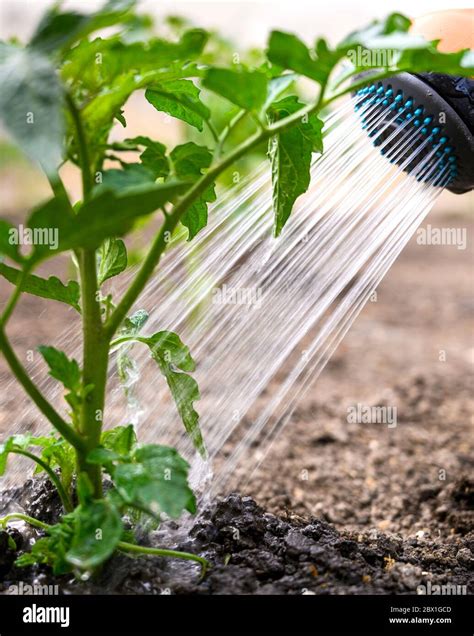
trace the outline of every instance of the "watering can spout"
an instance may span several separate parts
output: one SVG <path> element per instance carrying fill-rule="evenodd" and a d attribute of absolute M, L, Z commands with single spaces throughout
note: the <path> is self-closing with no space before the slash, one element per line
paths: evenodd
<path fill-rule="evenodd" d="M 433 73 L 414 74 L 406 72 L 379 82 L 359 92 L 358 98 L 381 111 L 384 107 L 390 112 L 385 123 L 383 137 L 386 141 L 397 125 L 419 130 L 419 136 L 414 138 L 414 142 L 424 149 L 419 158 L 435 150 L 442 159 L 438 163 L 444 178 L 448 170 L 449 180 L 442 185 L 458 195 L 474 189 L 474 82 L 472 78 Z M 444 52 L 451 52 L 463 48 L 474 48 L 472 27 L 474 18 L 474 10 L 448 10 L 428 14 L 413 21 L 411 31 L 429 40 L 439 40 L 439 49 Z M 409 173 L 413 168 L 413 163 L 404 168 Z M 399 116 L 394 119 L 393 114 L 398 112 Z M 406 157 L 400 155 L 400 162 Z M 430 140 L 430 144 L 426 146 L 426 140 Z"/>

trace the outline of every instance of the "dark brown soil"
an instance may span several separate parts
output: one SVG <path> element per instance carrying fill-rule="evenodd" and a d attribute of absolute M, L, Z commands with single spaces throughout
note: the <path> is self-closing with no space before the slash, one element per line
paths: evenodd
<path fill-rule="evenodd" d="M 206 557 L 213 565 L 205 579 L 200 578 L 197 567 L 186 562 L 151 557 L 131 558 L 125 555 L 116 555 L 95 579 L 85 582 L 76 581 L 70 576 L 53 578 L 43 565 L 20 570 L 12 564 L 15 554 L 8 546 L 6 533 L 0 533 L 0 590 L 4 592 L 21 580 L 25 584 L 58 584 L 60 593 L 185 594 L 416 594 L 418 586 L 455 585 L 458 593 L 465 593 L 473 580 L 474 560 L 471 552 L 474 548 L 474 533 L 454 536 L 441 547 L 435 542 L 423 539 L 404 541 L 401 536 L 388 536 L 382 533 L 340 533 L 331 525 L 320 519 L 285 519 L 264 511 L 251 498 L 232 493 L 228 498 L 214 502 L 205 509 L 184 539 L 176 540 L 170 545 L 173 529 L 168 530 L 168 547 L 198 553 Z M 28 486 L 12 494 L 31 515 L 41 510 L 43 519 L 51 520 L 51 513 L 58 507 L 47 485 L 29 482 Z M 462 482 L 452 493 L 449 503 L 453 511 L 461 512 L 471 505 L 474 494 L 474 482 Z M 11 530 L 11 534 L 20 548 L 27 549 L 36 532 Z M 153 544 L 160 540 L 157 535 L 146 538 Z"/>

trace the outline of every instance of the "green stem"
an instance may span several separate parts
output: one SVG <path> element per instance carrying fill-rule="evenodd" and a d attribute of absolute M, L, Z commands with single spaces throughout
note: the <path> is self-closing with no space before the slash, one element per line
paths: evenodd
<path fill-rule="evenodd" d="M 102 430 L 106 388 L 109 341 L 103 330 L 97 277 L 96 254 L 94 249 L 85 249 L 80 252 L 79 259 L 81 285 L 83 333 L 83 385 L 92 387 L 84 399 L 81 408 L 79 427 L 81 433 L 85 439 L 86 452 L 80 450 L 77 455 L 78 472 L 86 472 L 93 484 L 95 498 L 102 497 L 102 474 L 100 465 L 89 464 L 86 460 L 87 454 L 99 444 Z M 81 115 L 71 96 L 67 94 L 66 99 L 74 122 L 82 176 L 83 198 L 85 202 L 90 197 L 93 184 L 88 146 Z"/>
<path fill-rule="evenodd" d="M 214 125 L 210 120 L 206 120 L 206 123 L 210 132 L 211 132 L 213 138 L 216 143 L 218 143 L 219 137 L 218 133 Z"/>
<path fill-rule="evenodd" d="M 44 523 L 39 520 L 24 514 L 20 513 L 11 513 L 0 519 L 0 527 L 5 526 L 9 521 L 17 519 L 24 521 L 29 524 L 33 526 L 46 531 L 50 530 L 52 526 L 48 524 Z"/>
<path fill-rule="evenodd" d="M 43 468 L 43 469 L 48 475 L 51 481 L 56 488 L 60 497 L 66 512 L 70 512 L 74 509 L 70 498 L 63 486 L 58 476 L 50 466 L 43 460 L 32 453 L 21 449 L 14 449 L 8 452 L 25 456 L 33 461 Z"/>
<path fill-rule="evenodd" d="M 183 559 L 184 560 L 191 560 L 197 562 L 201 565 L 201 574 L 204 576 L 209 565 L 208 561 L 204 558 L 194 554 L 190 553 L 173 550 L 139 546 L 125 542 L 118 542 L 118 549 L 128 552 L 148 555 L 159 556 Z"/>
<path fill-rule="evenodd" d="M 28 272 L 26 265 L 21 271 L 19 279 L 11 296 L 0 318 L 0 325 L 3 329 L 5 327 L 14 310 L 22 292 L 22 286 L 26 277 Z"/>
<path fill-rule="evenodd" d="M 215 158 L 219 158 L 222 152 L 223 145 L 229 136 L 236 126 L 247 113 L 247 110 L 242 109 L 231 119 L 225 128 L 224 128 L 219 136 L 217 145 L 214 154 Z"/>
<path fill-rule="evenodd" d="M 84 398 L 82 405 L 80 419 L 80 430 L 85 439 L 88 453 L 99 444 L 102 429 L 105 400 L 105 391 L 107 376 L 109 341 L 104 332 L 101 317 L 100 303 L 98 299 L 98 289 L 95 250 L 84 250 L 81 255 L 80 267 L 83 319 L 83 385 L 93 387 Z M 87 473 L 93 483 L 95 496 L 100 499 L 102 492 L 101 466 L 87 463 L 85 454 L 79 453 L 78 458 L 79 470 Z"/>
<path fill-rule="evenodd" d="M 24 389 L 40 410 L 56 429 L 67 441 L 77 449 L 84 449 L 84 443 L 80 436 L 66 423 L 52 406 L 44 397 L 28 375 L 24 367 L 18 359 L 9 342 L 2 328 L 0 326 L 0 348 L 12 372 Z"/>
<path fill-rule="evenodd" d="M 75 104 L 70 94 L 66 91 L 66 102 L 72 117 L 76 132 L 76 139 L 78 146 L 78 151 L 81 168 L 83 195 L 85 201 L 87 199 L 92 189 L 93 185 L 87 140 L 83 126 L 80 113 Z"/>

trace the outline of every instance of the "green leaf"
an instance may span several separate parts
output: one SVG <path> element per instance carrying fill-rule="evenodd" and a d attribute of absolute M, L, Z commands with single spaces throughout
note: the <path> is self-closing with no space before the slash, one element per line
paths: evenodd
<path fill-rule="evenodd" d="M 116 548 L 123 534 L 123 526 L 120 514 L 114 506 L 107 500 L 98 500 L 78 507 L 74 512 L 74 529 L 70 547 L 66 554 L 66 560 L 74 566 L 84 570 L 90 570 L 98 566 L 110 557 Z"/>
<path fill-rule="evenodd" d="M 109 0 L 102 9 L 95 13 L 86 15 L 71 11 L 61 12 L 56 5 L 45 13 L 30 41 L 29 46 L 44 53 L 49 54 L 61 48 L 70 47 L 73 43 L 94 31 L 108 27 L 131 18 L 129 11 L 136 4 L 135 0 Z"/>
<path fill-rule="evenodd" d="M 0 257 L 6 256 L 18 263 L 22 263 L 24 259 L 20 253 L 19 248 L 18 233 L 18 229 L 4 219 L 0 219 Z"/>
<path fill-rule="evenodd" d="M 268 86 L 267 95 L 264 106 L 264 110 L 267 110 L 270 105 L 275 101 L 294 83 L 297 78 L 296 74 L 292 73 L 273 78 L 268 82 Z"/>
<path fill-rule="evenodd" d="M 471 57 L 471 52 L 467 50 L 450 53 L 444 53 L 437 50 L 437 42 L 431 42 L 418 35 L 409 32 L 411 21 L 407 17 L 394 12 L 382 20 L 376 20 L 367 27 L 353 32 L 338 45 L 338 50 L 343 52 L 353 63 L 357 70 L 366 70 L 370 68 L 389 68 L 394 71 L 398 69 L 412 72 L 434 72 L 465 76 L 471 76 L 474 72 L 474 62 Z M 387 52 L 387 55 L 358 55 L 359 48 L 368 52 Z"/>
<path fill-rule="evenodd" d="M 113 238 L 107 238 L 101 246 L 99 252 L 98 284 L 101 285 L 108 279 L 118 275 L 126 269 L 127 265 L 127 252 L 125 244 L 122 240 Z"/>
<path fill-rule="evenodd" d="M 97 195 L 102 189 L 112 190 L 118 193 L 128 189 L 146 184 L 153 183 L 155 179 L 153 172 L 140 163 L 131 163 L 129 164 L 123 164 L 123 169 L 111 169 L 107 170 L 102 173 L 102 183 L 94 190 Z"/>
<path fill-rule="evenodd" d="M 65 66 L 63 73 L 65 79 L 76 81 L 80 80 L 82 74 L 94 90 L 94 96 L 83 110 L 83 116 L 87 128 L 96 140 L 98 130 L 109 129 L 116 114 L 135 90 L 166 80 L 183 75 L 183 64 L 192 60 L 200 55 L 208 39 L 208 34 L 200 29 L 191 29 L 183 34 L 178 42 L 171 42 L 156 38 L 143 42 L 124 43 L 120 39 L 112 38 L 79 45 L 78 51 L 70 55 L 70 63 Z M 97 54 L 101 54 L 102 64 L 95 64 Z M 96 91 L 101 87 L 107 87 L 105 91 Z"/>
<path fill-rule="evenodd" d="M 65 353 L 51 346 L 39 346 L 38 350 L 44 358 L 50 369 L 50 376 L 61 382 L 65 387 L 74 393 L 79 393 L 82 387 L 81 382 L 81 372 L 78 364 L 76 360 L 68 358 Z"/>
<path fill-rule="evenodd" d="M 15 563 L 19 567 L 26 567 L 37 564 L 45 564 L 53 568 L 53 574 L 58 575 L 68 573 L 72 569 L 66 558 L 66 554 L 72 541 L 73 533 L 74 513 L 63 516 L 60 523 L 53 525 L 48 531 L 48 536 L 38 539 L 33 545 L 30 552 L 25 553 L 18 558 Z"/>
<path fill-rule="evenodd" d="M 273 204 L 275 216 L 275 236 L 279 235 L 290 215 L 296 199 L 307 190 L 310 182 L 310 172 L 312 153 L 315 151 L 322 152 L 322 130 L 323 122 L 315 115 L 310 115 L 307 120 L 303 120 L 297 125 L 271 138 L 269 144 L 269 153 L 272 169 L 273 197 Z M 270 109 L 268 114 L 271 122 L 274 122 L 296 112 L 304 106 L 295 96 L 289 96 L 274 104 Z"/>
<path fill-rule="evenodd" d="M 130 355 L 131 344 L 123 345 L 119 346 L 116 364 L 117 364 L 117 372 L 129 405 L 133 407 L 136 404 L 133 396 L 133 389 L 134 379 L 138 374 L 137 365 L 135 361 Z M 148 319 L 149 315 L 145 310 L 139 310 L 131 316 L 125 319 L 123 325 L 119 331 L 119 336 L 133 336 L 138 334 Z"/>
<path fill-rule="evenodd" d="M 134 138 L 125 140 L 125 144 L 144 146 L 145 149 L 140 156 L 141 162 L 146 169 L 151 172 L 154 178 L 167 177 L 169 173 L 169 162 L 166 156 L 166 148 L 164 145 L 145 136 L 139 136 Z"/>
<path fill-rule="evenodd" d="M 154 85 L 145 92 L 146 99 L 159 111 L 166 112 L 171 116 L 181 120 L 202 131 L 203 127 L 203 122 L 209 118 L 210 112 L 200 99 L 200 90 L 192 81 L 183 79 L 164 83 L 161 85 Z"/>
<path fill-rule="evenodd" d="M 110 430 L 103 432 L 101 438 L 101 444 L 104 448 L 119 454 L 120 455 L 126 455 L 134 449 L 137 443 L 137 437 L 133 425 L 124 426 L 118 426 Z"/>
<path fill-rule="evenodd" d="M 75 450 L 71 444 L 61 437 L 50 436 L 46 438 L 41 438 L 38 440 L 33 439 L 30 443 L 43 447 L 40 458 L 53 468 L 58 468 L 60 471 L 60 480 L 67 493 L 70 492 L 72 481 L 76 468 L 76 454 Z M 35 474 L 43 472 L 43 469 L 38 465 L 35 470 Z"/>
<path fill-rule="evenodd" d="M 36 246 L 32 256 L 32 261 L 37 261 L 51 253 L 80 247 L 97 248 L 106 238 L 120 236 L 130 230 L 136 218 L 152 213 L 186 189 L 187 183 L 171 181 L 165 183 L 153 183 L 127 188 L 118 192 L 102 187 L 96 195 L 84 204 L 73 218 L 64 217 L 64 206 L 54 198 L 35 210 L 28 221 L 29 228 L 45 228 L 52 227 L 58 229 L 59 243 L 57 250 L 53 250 L 40 246 Z"/>
<path fill-rule="evenodd" d="M 0 476 L 4 475 L 6 468 L 8 459 L 8 455 L 15 449 L 26 450 L 31 444 L 31 435 L 20 435 L 14 435 L 9 438 L 4 442 L 0 444 Z"/>
<path fill-rule="evenodd" d="M 210 68 L 205 75 L 202 83 L 204 87 L 224 97 L 234 104 L 250 111 L 260 109 L 267 97 L 267 80 L 266 75 L 259 71 L 239 70 L 234 70 L 222 68 Z"/>
<path fill-rule="evenodd" d="M 54 68 L 48 59 L 35 51 L 20 48 L 16 46 L 2 44 L 0 48 L 0 84 L 3 88 L 0 92 L 0 120 L 18 144 L 33 160 L 38 162 L 47 174 L 54 175 L 62 159 L 64 127 L 62 109 L 63 94 Z"/>
<path fill-rule="evenodd" d="M 393 13 L 381 20 L 375 20 L 365 27 L 351 32 L 338 46 L 338 48 L 346 49 L 353 46 L 360 45 L 367 48 L 391 48 L 392 37 L 395 35 L 401 45 L 395 48 L 416 48 L 420 46 L 426 47 L 428 43 L 425 39 L 418 35 L 409 34 L 408 32 L 411 24 L 411 20 L 402 14 L 397 13 Z"/>
<path fill-rule="evenodd" d="M 279 31 L 272 31 L 270 36 L 267 53 L 269 61 L 285 69 L 291 70 L 298 74 L 306 76 L 319 83 L 324 83 L 327 78 L 327 72 L 322 69 L 306 45 L 295 35 Z"/>
<path fill-rule="evenodd" d="M 29 45 L 37 50 L 47 54 L 63 46 L 71 44 L 81 32 L 81 31 L 89 21 L 89 17 L 85 15 L 72 11 L 61 13 L 56 6 L 44 15 L 30 41 Z"/>
<path fill-rule="evenodd" d="M 126 504 L 147 510 L 155 517 L 163 513 L 173 518 L 178 518 L 184 509 L 194 513 L 196 509 L 195 497 L 187 482 L 189 466 L 174 448 L 156 445 L 148 445 L 141 447 L 135 451 L 133 463 L 120 464 L 115 468 L 113 478 L 118 492 Z"/>
<path fill-rule="evenodd" d="M 133 314 L 125 319 L 123 327 L 120 332 L 121 335 L 135 335 L 139 333 L 139 332 L 146 323 L 149 317 L 148 311 L 141 309 L 143 310 L 138 310 Z"/>
<path fill-rule="evenodd" d="M 166 379 L 177 408 L 179 414 L 187 432 L 197 450 L 204 456 L 206 452 L 204 443 L 199 426 L 199 415 L 194 409 L 193 403 L 201 398 L 196 380 L 187 374 L 178 371 L 191 372 L 195 370 L 195 364 L 188 347 L 183 343 L 177 334 L 169 331 L 161 331 L 148 338 L 140 338 L 140 340 L 149 346 L 153 357 Z"/>
<path fill-rule="evenodd" d="M 212 161 L 212 155 L 208 149 L 202 146 L 199 146 L 192 142 L 175 147 L 170 155 L 176 176 L 181 179 L 188 179 L 191 181 L 197 181 L 202 175 L 204 170 L 208 168 Z M 181 219 L 181 223 L 188 229 L 188 240 L 191 240 L 201 229 L 207 225 L 208 217 L 208 208 L 207 204 L 216 200 L 215 185 L 213 184 L 206 189 L 188 209 Z"/>
<path fill-rule="evenodd" d="M 21 286 L 21 291 L 43 298 L 50 299 L 65 303 L 73 307 L 80 312 L 79 299 L 80 301 L 80 289 L 79 284 L 75 281 L 70 281 L 65 285 L 56 276 L 50 276 L 47 280 L 36 275 L 26 274 L 23 279 Z M 0 263 L 0 275 L 17 287 L 22 275 L 21 271 Z"/>

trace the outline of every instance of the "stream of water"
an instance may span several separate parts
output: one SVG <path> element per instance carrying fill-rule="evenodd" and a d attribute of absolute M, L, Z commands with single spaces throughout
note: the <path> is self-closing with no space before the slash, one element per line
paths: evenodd
<path fill-rule="evenodd" d="M 417 131 L 405 124 L 389 126 L 396 116 L 366 103 L 357 114 L 351 99 L 326 119 L 325 153 L 313 162 L 310 189 L 298 202 L 280 238 L 272 238 L 272 202 L 269 164 L 265 161 L 249 178 L 229 188 L 209 211 L 209 225 L 192 243 L 180 243 L 164 256 L 160 270 L 148 286 L 136 308 L 144 308 L 151 313 L 143 332 L 149 334 L 165 329 L 176 331 L 189 347 L 198 366 L 195 374 L 202 397 L 196 404 L 209 455 L 209 464 L 198 459 L 183 429 L 168 390 L 146 347 L 135 346 L 131 352 L 137 367 L 128 380 L 128 405 L 113 366 L 107 411 L 114 424 L 134 422 L 141 440 L 174 445 L 192 462 L 194 483 L 204 483 L 213 469 L 212 489 L 219 491 L 251 478 L 282 429 L 290 437 L 292 412 L 313 384 L 368 299 L 432 206 L 448 177 L 429 141 L 413 145 Z M 79 358 L 79 342 L 75 351 L 65 335 L 57 345 Z M 44 376 L 44 368 L 37 362 L 37 377 Z M 58 389 L 48 384 L 49 395 Z M 361 126 L 361 113 L 365 120 L 365 131 Z M 415 165 L 408 175 L 403 169 Z"/>

